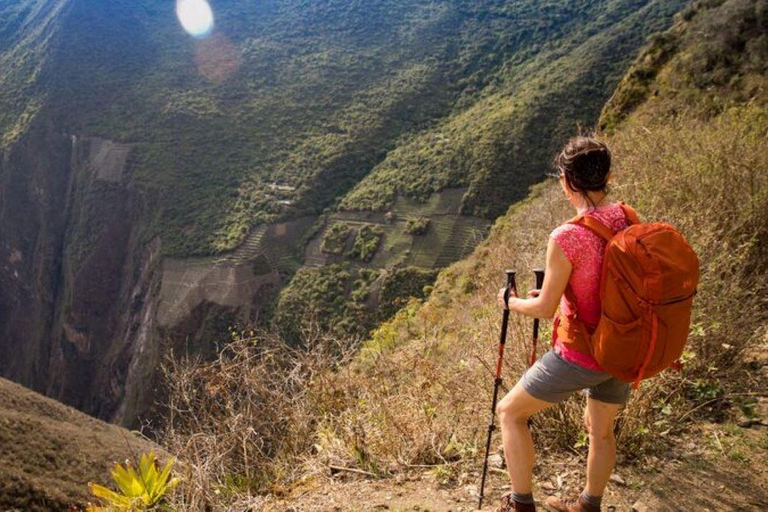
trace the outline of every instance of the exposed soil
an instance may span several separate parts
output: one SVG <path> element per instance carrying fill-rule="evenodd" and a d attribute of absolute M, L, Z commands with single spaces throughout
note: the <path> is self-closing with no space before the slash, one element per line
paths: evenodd
<path fill-rule="evenodd" d="M 604 511 L 631 512 L 635 504 L 645 505 L 637 512 L 696 511 L 768 511 L 768 427 L 760 423 L 752 424 L 747 428 L 732 424 L 707 424 L 699 425 L 676 441 L 664 456 L 650 457 L 640 463 L 619 465 L 604 498 Z M 316 479 L 294 490 L 288 498 L 270 501 L 264 508 L 269 511 L 366 511 L 373 510 L 451 512 L 476 510 L 479 481 L 479 470 L 463 472 L 443 466 L 430 470 L 424 469 L 385 480 L 373 480 L 355 474 L 342 472 L 335 475 Z M 545 454 L 537 463 L 535 496 L 541 509 L 546 510 L 542 503 L 549 494 L 567 497 L 576 496 L 584 484 L 584 455 L 554 456 Z M 486 484 L 484 511 L 493 511 L 497 505 L 500 495 L 508 490 L 506 476 L 494 469 Z"/>
<path fill-rule="evenodd" d="M 135 459 L 138 454 L 152 450 L 163 455 L 158 447 L 117 426 L 105 423 L 8 381 L 0 379 L 0 511 L 49 511 L 68 510 L 70 506 L 85 504 L 88 500 L 87 482 L 92 481 L 103 484 L 109 483 L 109 469 L 116 460 Z"/>

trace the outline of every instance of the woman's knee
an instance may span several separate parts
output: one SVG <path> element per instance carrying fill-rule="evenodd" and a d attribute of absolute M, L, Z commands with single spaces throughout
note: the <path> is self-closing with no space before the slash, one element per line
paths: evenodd
<path fill-rule="evenodd" d="M 616 440 L 614 435 L 612 431 L 602 432 L 598 433 L 590 432 L 589 435 L 590 443 L 595 445 L 606 446 L 615 445 Z"/>
<path fill-rule="evenodd" d="M 518 407 L 514 400 L 503 400 L 497 404 L 496 413 L 502 423 L 510 422 L 515 423 L 526 423 L 530 415 L 520 407 Z"/>
<path fill-rule="evenodd" d="M 535 399 L 517 385 L 513 390 L 502 399 L 497 405 L 496 412 L 501 422 L 506 423 L 514 423 L 527 424 L 528 419 L 535 413 L 545 407 L 545 403 Z"/>

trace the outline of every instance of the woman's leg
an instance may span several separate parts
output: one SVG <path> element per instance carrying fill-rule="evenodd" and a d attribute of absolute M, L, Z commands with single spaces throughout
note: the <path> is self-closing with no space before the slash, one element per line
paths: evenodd
<path fill-rule="evenodd" d="M 534 462 L 534 449 L 533 442 L 528 425 L 528 419 L 534 414 L 553 404 L 533 397 L 522 387 L 522 381 L 519 381 L 497 406 L 497 413 L 499 420 L 508 472 L 514 492 L 521 494 L 530 494 L 532 490 L 532 474 Z"/>
<path fill-rule="evenodd" d="M 585 417 L 585 424 L 589 437 L 589 450 L 587 468 L 587 481 L 585 490 L 590 496 L 597 497 L 602 496 L 615 464 L 616 454 L 616 442 L 614 434 L 614 420 L 622 405 L 603 402 L 589 397 Z"/>

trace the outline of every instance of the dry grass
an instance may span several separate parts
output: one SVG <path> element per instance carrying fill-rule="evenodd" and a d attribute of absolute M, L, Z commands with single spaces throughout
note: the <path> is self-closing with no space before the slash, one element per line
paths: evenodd
<path fill-rule="evenodd" d="M 343 347 L 333 340 L 314 331 L 306 333 L 304 347 L 295 349 L 288 348 L 280 338 L 269 334 L 233 333 L 233 339 L 214 361 L 205 363 L 195 359 L 177 359 L 169 356 L 165 369 L 169 391 L 169 411 L 164 436 L 165 445 L 186 464 L 186 477 L 175 497 L 174 505 L 183 510 L 205 510 L 209 509 L 246 510 L 259 504 L 256 495 L 267 492 L 280 493 L 283 485 L 312 471 L 306 456 L 313 451 L 319 409 L 312 392 L 317 381 L 349 359 L 350 343 Z"/>

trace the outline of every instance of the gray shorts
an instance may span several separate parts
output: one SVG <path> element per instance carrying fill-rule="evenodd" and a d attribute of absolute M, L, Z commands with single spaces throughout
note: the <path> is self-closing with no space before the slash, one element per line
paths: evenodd
<path fill-rule="evenodd" d="M 630 394 L 630 385 L 614 377 L 610 373 L 593 371 L 567 361 L 551 349 L 534 365 L 526 371 L 521 380 L 523 388 L 534 397 L 548 402 L 555 403 L 561 402 L 577 391 L 587 388 L 587 394 L 590 398 L 603 402 L 613 404 L 624 404 L 628 401 Z"/>

